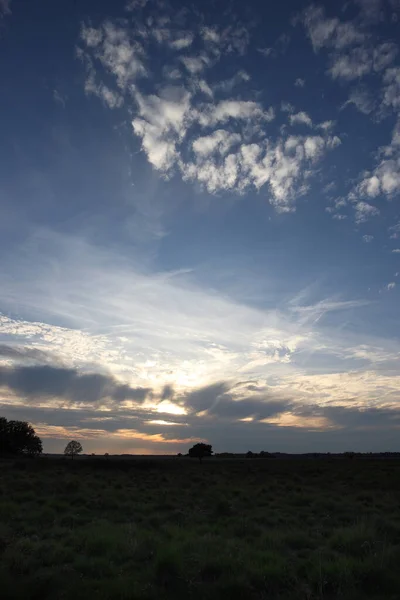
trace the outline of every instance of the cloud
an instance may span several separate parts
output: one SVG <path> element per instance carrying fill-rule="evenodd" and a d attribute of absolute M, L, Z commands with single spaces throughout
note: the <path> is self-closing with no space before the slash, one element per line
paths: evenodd
<path fill-rule="evenodd" d="M 276 51 L 271 47 L 267 47 L 265 48 L 259 48 L 258 51 L 260 53 L 266 58 L 275 56 L 276 55 Z"/>
<path fill-rule="evenodd" d="M 247 72 L 243 70 L 239 70 L 235 75 L 228 79 L 219 82 L 213 85 L 213 91 L 221 91 L 225 93 L 231 92 L 234 88 L 242 83 L 251 80 L 250 76 Z"/>
<path fill-rule="evenodd" d="M 302 20 L 315 51 L 325 48 L 329 48 L 337 50 L 341 50 L 357 43 L 361 43 L 365 41 L 365 34 L 357 30 L 355 26 L 351 23 L 343 23 L 337 18 L 329 18 L 325 16 L 324 8 L 313 5 L 306 9 L 302 16 Z"/>
<path fill-rule="evenodd" d="M 87 68 L 86 93 L 97 95 L 109 108 L 118 109 L 123 105 L 133 113 L 132 132 L 140 141 L 141 147 L 151 166 L 167 179 L 179 173 L 184 180 L 199 184 L 211 194 L 229 191 L 241 194 L 252 187 L 259 191 L 264 185 L 267 198 L 280 213 L 294 210 L 297 200 L 307 192 L 317 162 L 340 143 L 340 139 L 330 133 L 333 123 L 324 129 L 322 124 L 318 126 L 322 133 L 318 136 L 292 136 L 289 130 L 278 132 L 269 125 L 276 119 L 275 108 L 245 97 L 246 93 L 236 97 L 232 95 L 236 87 L 250 78 L 247 72 L 240 68 L 231 78 L 215 83 L 215 77 L 207 75 L 226 55 L 243 54 L 249 42 L 249 32 L 243 27 L 206 27 L 202 25 L 189 32 L 182 24 L 176 25 L 169 15 L 159 18 L 152 28 L 139 17 L 132 27 L 107 21 L 100 27 L 82 26 L 81 37 L 86 48 L 80 52 Z M 155 37 L 158 44 L 167 44 L 174 53 L 175 59 L 164 64 L 161 70 L 167 81 L 151 77 L 147 64 L 150 50 L 149 40 Z M 312 119 L 304 110 L 290 115 L 289 121 L 292 127 L 301 125 L 312 126 Z M 98 66 L 99 62 L 106 73 L 115 77 L 115 86 L 103 82 L 104 76 Z M 280 37 L 277 43 L 280 48 L 288 44 L 287 36 Z M 192 52 L 196 38 L 196 54 Z"/>
<path fill-rule="evenodd" d="M 282 102 L 280 107 L 282 112 L 294 113 L 295 108 L 291 103 L 287 102 Z"/>
<path fill-rule="evenodd" d="M 204 70 L 207 64 L 207 57 L 188 57 L 184 56 L 180 58 L 180 59 L 186 68 L 192 75 L 197 74 Z"/>
<path fill-rule="evenodd" d="M 116 92 L 112 90 L 103 83 L 97 84 L 96 85 L 95 78 L 93 71 L 86 80 L 85 85 L 85 93 L 88 95 L 92 94 L 96 96 L 102 100 L 105 105 L 112 109 L 119 108 L 123 105 L 124 100 L 122 96 Z"/>
<path fill-rule="evenodd" d="M 350 81 L 354 79 L 360 78 L 369 73 L 372 67 L 371 59 L 368 50 L 361 47 L 351 49 L 347 54 L 342 54 L 335 59 L 329 71 L 333 79 L 340 78 Z"/>
<path fill-rule="evenodd" d="M 379 22 L 383 15 L 383 11 L 384 7 L 382 0 L 355 0 L 356 4 L 360 7 L 360 10 L 362 18 L 372 22 Z"/>
<path fill-rule="evenodd" d="M 305 83 L 305 79 L 299 78 L 298 77 L 295 81 L 294 85 L 297 87 L 304 87 L 306 82 Z"/>
<path fill-rule="evenodd" d="M 10 4 L 11 6 L 11 0 L 0 0 L 0 18 L 4 17 L 2 16 L 10 15 L 11 13 Z"/>
<path fill-rule="evenodd" d="M 392 42 L 386 42 L 374 45 L 372 36 L 365 29 L 363 21 L 356 18 L 352 21 L 342 22 L 337 17 L 332 18 L 326 17 L 324 8 L 313 5 L 306 9 L 302 14 L 301 19 L 315 52 L 325 48 L 328 52 L 331 65 L 328 72 L 333 79 L 341 79 L 349 81 L 361 78 L 371 72 L 379 72 L 383 70 L 394 61 L 398 51 L 397 45 Z M 373 13 L 368 4 L 368 11 L 365 4 L 361 5 L 361 15 L 365 16 Z"/>
<path fill-rule="evenodd" d="M 238 134 L 229 133 L 228 131 L 220 129 L 209 135 L 200 137 L 194 140 L 192 147 L 196 155 L 204 156 L 208 156 L 217 151 L 220 155 L 225 155 L 233 145 L 240 143 L 242 137 Z"/>
<path fill-rule="evenodd" d="M 369 243 L 373 241 L 374 237 L 373 235 L 363 235 L 363 240 L 365 243 Z"/>
<path fill-rule="evenodd" d="M 377 155 L 378 163 L 371 173 L 364 174 L 362 179 L 348 197 L 352 200 L 367 196 L 370 198 L 374 198 L 380 195 L 385 195 L 388 199 L 392 199 L 400 190 L 400 120 L 399 118 L 393 130 L 391 143 L 380 149 Z M 366 203 L 361 200 L 361 207 Z M 374 213 L 378 214 L 379 211 Z"/>
<path fill-rule="evenodd" d="M 376 104 L 376 99 L 372 95 L 367 88 L 363 87 L 359 87 L 352 90 L 347 101 L 342 105 L 342 109 L 351 104 L 353 104 L 358 110 L 364 114 L 369 114 L 375 110 Z"/>
<path fill-rule="evenodd" d="M 380 213 L 379 209 L 375 207 L 364 201 L 358 201 L 355 206 L 355 217 L 356 223 L 361 223 L 365 222 L 372 217 L 376 216 Z"/>
<path fill-rule="evenodd" d="M 56 89 L 54 89 L 53 92 L 53 98 L 55 102 L 59 104 L 64 108 L 65 108 L 66 104 L 66 98 Z"/>
<path fill-rule="evenodd" d="M 137 93 L 136 98 L 138 105 L 138 116 L 132 122 L 133 132 L 142 139 L 142 147 L 147 156 L 150 163 L 157 169 L 165 172 L 173 168 L 178 159 L 177 146 L 178 141 L 184 137 L 186 132 L 186 121 L 189 115 L 191 94 L 183 88 L 170 86 L 163 89 L 162 96 L 151 95 L 147 96 Z"/>
<path fill-rule="evenodd" d="M 31 361 L 35 363 L 53 363 L 58 362 L 55 356 L 39 348 L 14 345 L 0 344 L 0 359 L 3 358 L 21 361 Z"/>
<path fill-rule="evenodd" d="M 232 119 L 236 121 L 248 120 L 255 121 L 259 120 L 269 122 L 273 120 L 275 116 L 273 109 L 271 107 L 265 112 L 259 103 L 251 101 L 224 100 L 215 105 L 205 106 L 203 110 L 199 112 L 198 119 L 199 124 L 205 127 L 213 126 L 219 123 L 225 123 Z"/>
<path fill-rule="evenodd" d="M 100 61 L 104 68 L 115 77 L 119 89 L 124 90 L 139 77 L 144 77 L 148 74 L 144 63 L 145 59 L 145 52 L 142 44 L 139 39 L 131 40 L 127 29 L 118 26 L 107 20 L 101 27 L 97 29 L 83 25 L 81 31 L 81 37 L 87 48 L 95 52 L 95 58 Z"/>
<path fill-rule="evenodd" d="M 175 390 L 173 398 L 194 388 L 198 389 L 218 381 L 235 380 L 240 372 L 252 379 L 264 379 L 279 372 L 282 380 L 298 371 L 292 361 L 294 352 L 301 349 L 315 356 L 322 352 L 337 356 L 356 344 L 346 332 L 322 327 L 328 315 L 331 319 L 340 311 L 356 311 L 359 316 L 366 302 L 338 299 L 310 302 L 307 296 L 274 306 L 269 309 L 248 306 L 197 284 L 193 274 L 146 273 L 139 266 L 110 250 L 100 249 L 78 238 L 42 233 L 39 239 L 30 240 L 14 258 L 12 268 L 5 263 L 0 266 L 1 285 L 0 304 L 8 311 L 19 297 L 20 310 L 28 314 L 46 313 L 48 323 L 18 320 L 0 315 L 0 341 L 6 340 L 11 335 L 18 345 L 56 355 L 59 367 L 66 368 L 71 387 L 86 382 L 80 375 L 104 373 L 107 381 L 100 379 L 102 387 L 126 385 L 132 388 L 151 389 L 159 396 L 165 393 L 166 385 Z M 50 324 L 58 319 L 68 324 L 67 328 Z M 293 397 L 286 386 L 283 397 Z M 318 397 L 318 384 L 314 381 L 314 394 Z M 370 345 L 370 341 L 361 342 L 357 336 L 357 344 Z M 330 393 L 335 398 L 333 387 Z"/>
<path fill-rule="evenodd" d="M 25 398 L 39 400 L 46 397 L 64 399 L 76 403 L 92 405 L 102 402 L 106 404 L 107 400 L 122 402 L 126 400 L 133 400 L 139 402 L 143 402 L 152 390 L 148 388 L 133 388 L 128 385 L 119 383 L 111 376 L 95 373 L 82 373 L 77 370 L 48 365 L 0 367 L 0 385 Z"/>
<path fill-rule="evenodd" d="M 389 291 L 393 290 L 396 286 L 396 283 L 395 282 L 391 282 L 386 285 L 388 286 L 386 286 L 388 291 Z"/>
<path fill-rule="evenodd" d="M 295 114 L 291 114 L 289 118 L 291 125 L 299 124 L 303 124 L 312 127 L 313 124 L 311 119 L 307 113 L 303 111 L 300 112 Z"/>
<path fill-rule="evenodd" d="M 397 249 L 393 249 L 392 252 L 393 253 L 400 253 L 400 247 L 399 249 L 395 248 Z"/>
<path fill-rule="evenodd" d="M 181 36 L 174 40 L 170 42 L 170 47 L 176 50 L 181 50 L 187 48 L 192 45 L 194 39 L 194 35 L 190 32 L 186 32 Z"/>
<path fill-rule="evenodd" d="M 386 70 L 386 71 L 383 77 L 383 97 L 382 104 L 396 111 L 400 109 L 400 67 L 394 67 Z"/>

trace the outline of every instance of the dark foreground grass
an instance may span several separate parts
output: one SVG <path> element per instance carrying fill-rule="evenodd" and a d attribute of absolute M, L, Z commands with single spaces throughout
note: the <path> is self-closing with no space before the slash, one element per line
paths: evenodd
<path fill-rule="evenodd" d="M 220 598 L 249 600 L 258 599 L 400 599 L 400 461 L 340 460 L 280 460 L 206 461 L 201 465 L 191 459 L 112 461 L 81 460 L 66 463 L 46 459 L 22 462 L 0 462 L 0 599 L 130 599 L 135 600 L 176 599 L 215 600 Z"/>

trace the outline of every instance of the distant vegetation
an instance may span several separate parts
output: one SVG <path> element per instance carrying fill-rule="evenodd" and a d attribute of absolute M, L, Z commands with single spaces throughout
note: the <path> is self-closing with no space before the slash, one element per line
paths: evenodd
<path fill-rule="evenodd" d="M 26 422 L 14 420 L 8 420 L 4 417 L 0 417 L 0 456 L 8 456 L 24 455 L 33 457 L 42 453 L 42 444 L 41 439 L 37 436 L 33 427 Z"/>

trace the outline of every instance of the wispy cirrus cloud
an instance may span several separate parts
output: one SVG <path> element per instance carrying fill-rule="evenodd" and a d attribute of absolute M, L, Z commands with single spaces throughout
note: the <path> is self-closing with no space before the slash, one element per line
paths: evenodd
<path fill-rule="evenodd" d="M 0 298 L 2 306 L 12 308 L 17 298 L 24 298 L 24 313 L 39 315 L 44 309 L 50 320 L 57 318 L 70 322 L 70 327 L 59 327 L 39 320 L 23 321 L 4 315 L 0 317 L 0 333 L 4 341 L 12 337 L 20 344 L 6 357 L 2 352 L 4 369 L 10 367 L 9 361 L 34 360 L 36 354 L 57 356 L 57 367 L 67 369 L 64 389 L 71 390 L 84 384 L 86 374 L 102 373 L 105 379 L 99 378 L 98 395 L 113 388 L 118 396 L 118 384 L 129 394 L 129 389 L 150 389 L 166 399 L 172 395 L 164 392 L 167 383 L 179 392 L 229 378 L 237 379 L 237 373 L 244 373 L 254 381 L 265 379 L 269 373 L 283 381 L 290 376 L 293 383 L 302 367 L 296 362 L 297 352 L 316 358 L 321 353 L 329 363 L 336 356 L 349 357 L 349 349 L 363 345 L 366 349 L 378 346 L 377 342 L 329 329 L 324 323 L 326 316 L 359 310 L 369 305 L 365 300 L 326 299 L 311 303 L 306 293 L 270 310 L 252 308 L 197 286 L 192 274 L 145 273 L 122 257 L 101 251 L 82 240 L 42 234 L 40 244 L 32 243 L 13 264 L 12 278 L 3 265 L 1 273 L 3 283 Z M 399 352 L 385 341 L 382 352 L 388 362 Z M 368 359 L 364 350 L 364 365 L 374 362 L 375 358 Z M 41 268 L 32 271 L 31 260 Z M 332 387 L 331 400 L 335 398 L 335 391 Z M 30 350 L 17 350 L 21 345 Z M 316 381 L 315 394 L 319 393 Z M 56 277 L 62 271 L 63 278 Z"/>

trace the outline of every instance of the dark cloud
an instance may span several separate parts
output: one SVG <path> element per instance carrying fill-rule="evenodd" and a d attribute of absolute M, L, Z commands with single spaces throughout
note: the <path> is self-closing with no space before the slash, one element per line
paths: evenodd
<path fill-rule="evenodd" d="M 52 363 L 58 362 L 53 354 L 49 354 L 48 352 L 35 348 L 18 346 L 4 344 L 0 344 L 0 357 L 8 358 L 12 359 L 16 361 L 21 361 L 26 362 L 30 361 L 43 364 Z"/>
<path fill-rule="evenodd" d="M 193 391 L 185 395 L 184 399 L 184 403 L 193 413 L 199 413 L 208 410 L 210 410 L 220 397 L 227 393 L 229 389 L 228 383 L 223 382 L 219 382 Z"/>
<path fill-rule="evenodd" d="M 151 392 L 151 388 L 131 387 L 127 385 L 118 383 L 113 376 L 96 373 L 81 373 L 76 369 L 45 365 L 38 366 L 26 366 L 0 367 L 0 386 L 7 387 L 15 393 L 27 398 L 54 397 L 80 403 L 97 403 L 108 398 L 117 402 L 128 400 L 143 401 Z"/>
<path fill-rule="evenodd" d="M 315 407 L 315 414 L 320 414 L 330 420 L 337 425 L 351 430 L 376 429 L 374 430 L 385 429 L 389 429 L 395 427 L 400 428 L 400 412 L 398 409 L 384 408 L 357 408 L 337 406 L 329 406 L 322 409 Z"/>
<path fill-rule="evenodd" d="M 293 402 L 281 398 L 266 391 L 261 395 L 249 398 L 243 397 L 239 399 L 234 398 L 229 392 L 238 386 L 231 387 L 225 382 L 219 382 L 214 384 L 195 390 L 187 394 L 184 399 L 184 404 L 192 413 L 196 414 L 206 412 L 208 415 L 230 420 L 252 417 L 257 420 L 264 419 L 291 409 L 293 405 Z"/>
<path fill-rule="evenodd" d="M 400 421 L 400 409 L 379 409 L 375 408 L 303 406 L 267 399 L 263 408 L 261 400 L 243 399 L 239 401 L 230 401 L 232 405 L 228 407 L 228 400 L 224 397 L 218 409 L 204 417 L 195 414 L 183 415 L 170 415 L 157 413 L 140 406 L 129 410 L 117 407 L 106 413 L 100 413 L 96 409 L 38 408 L 31 405 L 23 406 L 0 405 L 0 415 L 10 418 L 26 420 L 30 422 L 89 430 L 102 430 L 105 434 L 95 438 L 89 435 L 84 443 L 85 451 L 135 452 L 135 448 L 148 448 L 149 452 L 173 453 L 187 450 L 189 444 L 175 441 L 188 438 L 208 440 L 217 452 L 225 451 L 238 452 L 267 450 L 273 452 L 338 452 L 353 450 L 366 452 L 393 451 L 398 449 L 398 436 Z M 298 416 L 310 419 L 310 426 L 299 427 L 270 424 L 256 420 L 249 422 L 239 421 L 243 416 L 257 411 L 266 418 L 288 409 Z M 65 439 L 45 439 L 45 452 L 62 451 Z M 312 428 L 312 417 L 327 417 L 333 427 L 324 430 Z M 132 431 L 132 437 L 108 439 L 107 435 L 122 429 Z M 166 442 L 139 439 L 140 434 L 161 434 Z M 148 422 L 155 419 L 163 419 L 177 424 L 167 425 Z"/>
<path fill-rule="evenodd" d="M 161 400 L 165 400 L 170 399 L 174 396 L 174 391 L 171 385 L 165 385 L 162 392 L 161 396 Z"/>
<path fill-rule="evenodd" d="M 147 408 L 140 404 L 147 396 L 158 402 L 177 397 L 171 385 L 165 385 L 159 395 L 148 388 L 135 388 L 120 383 L 110 375 L 98 373 L 84 373 L 76 369 L 50 365 L 22 366 L 17 364 L 12 367 L 0 366 L 0 386 L 30 400 L 29 405 L 11 406 L 8 401 L 0 406 L 0 415 L 48 425 L 88 431 L 88 441 L 84 443 L 86 451 L 94 451 L 104 447 L 112 452 L 134 452 L 135 448 L 158 452 L 172 453 L 188 449 L 177 440 L 198 439 L 207 440 L 214 445 L 216 451 L 235 451 L 239 452 L 264 450 L 287 452 L 332 452 L 349 450 L 370 451 L 396 450 L 400 420 L 400 409 L 346 406 L 298 404 L 295 399 L 283 398 L 270 388 L 253 387 L 256 394 L 249 394 L 251 384 L 239 385 L 226 382 L 220 382 L 197 389 L 176 398 L 176 402 L 186 408 L 187 415 L 172 415 Z M 288 426 L 266 423 L 262 420 L 288 412 L 302 419 L 302 427 Z M 17 348 L 11 349 L 1 346 L 1 353 L 17 360 L 22 357 L 28 361 L 32 358 L 29 352 Z M 46 451 L 59 451 L 65 440 L 45 440 Z M 109 440 L 108 435 L 122 429 L 132 431 L 132 440 L 126 433 L 124 438 L 114 437 Z M 35 399 L 45 396 L 47 404 L 54 402 L 54 407 L 41 408 L 35 407 Z M 331 426 L 324 429 L 313 426 L 313 420 L 325 417 Z M 99 412 L 96 407 L 100 401 L 107 401 L 110 409 L 107 413 Z M 122 403 L 128 399 L 138 402 L 136 408 L 128 409 Z M 139 437 L 148 435 L 161 434 L 165 441 Z M 92 404 L 91 408 L 69 408 L 73 404 Z M 63 408 L 58 407 L 60 399 L 64 401 Z M 94 432 L 89 434 L 91 430 L 102 431 L 105 435 Z M 157 421 L 170 421 L 169 426 Z M 250 416 L 252 421 L 242 421 Z"/>
<path fill-rule="evenodd" d="M 215 415 L 222 418 L 233 419 L 240 419 L 250 417 L 256 420 L 265 419 L 289 410 L 293 407 L 293 403 L 285 400 L 268 399 L 268 397 L 255 399 L 251 398 L 246 398 L 239 400 L 234 400 L 228 396 L 218 399 L 209 411 L 210 415 Z"/>

